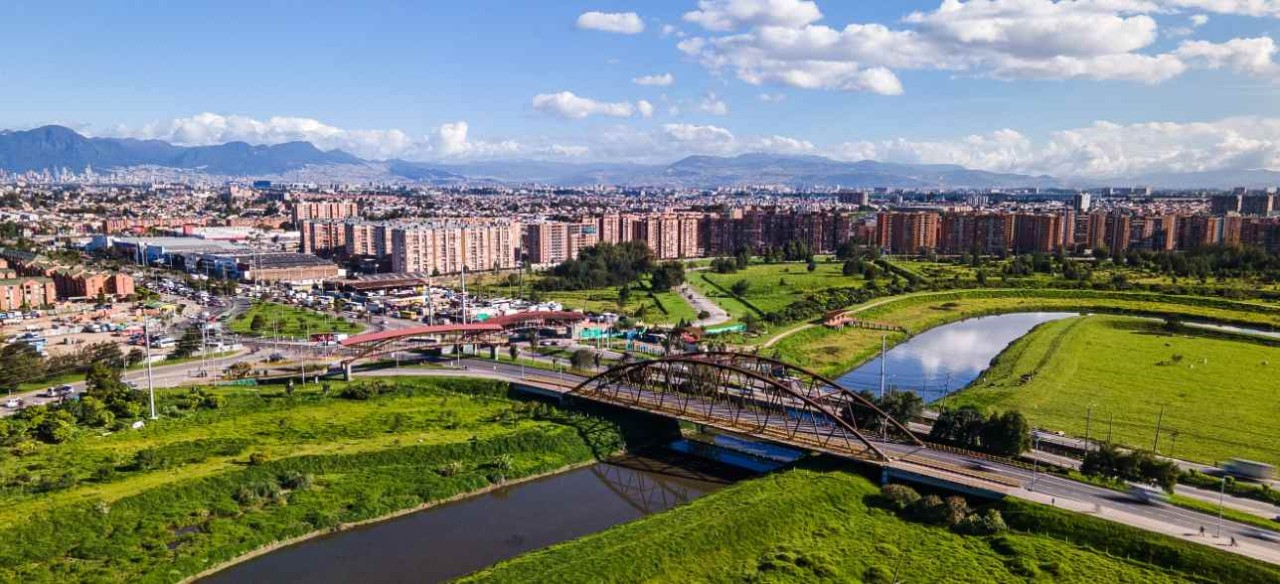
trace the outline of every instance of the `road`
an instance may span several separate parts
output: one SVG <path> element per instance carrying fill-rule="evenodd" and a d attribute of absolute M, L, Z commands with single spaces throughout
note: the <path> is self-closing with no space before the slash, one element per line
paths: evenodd
<path fill-rule="evenodd" d="M 699 314 L 705 311 L 711 316 L 694 321 L 693 326 L 704 327 L 713 326 L 727 322 L 731 319 L 730 315 L 716 303 L 693 287 L 686 283 L 680 286 L 680 294 L 688 299 L 695 312 Z"/>
<path fill-rule="evenodd" d="M 1160 503 L 1143 503 L 1124 493 L 1075 481 L 1051 474 L 1040 473 L 964 455 L 905 445 L 882 443 L 882 448 L 899 458 L 908 456 L 947 465 L 978 469 L 1023 484 L 1023 488 L 1009 488 L 1004 492 L 1009 496 L 1081 512 L 1192 542 L 1213 546 L 1275 564 L 1280 564 L 1280 540 L 1273 541 L 1259 537 L 1262 531 L 1254 527 L 1229 521 L 1219 521 L 1217 517 Z M 461 363 L 466 369 L 430 369 L 409 367 L 358 372 L 358 376 L 430 375 L 437 376 L 467 376 L 518 381 L 548 381 L 574 387 L 584 379 L 572 374 L 523 368 L 518 365 L 466 358 Z M 1239 544 L 1234 547 L 1228 545 L 1233 536 Z M 1200 527 L 1205 528 L 1206 536 L 1200 536 Z"/>

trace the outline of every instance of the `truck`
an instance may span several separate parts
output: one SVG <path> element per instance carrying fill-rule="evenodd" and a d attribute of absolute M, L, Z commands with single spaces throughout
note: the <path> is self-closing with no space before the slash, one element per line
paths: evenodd
<path fill-rule="evenodd" d="M 1250 460 L 1236 458 L 1228 461 L 1222 465 L 1224 472 L 1229 475 L 1236 477 L 1259 481 L 1271 480 L 1276 477 L 1275 467 L 1269 464 Z"/>

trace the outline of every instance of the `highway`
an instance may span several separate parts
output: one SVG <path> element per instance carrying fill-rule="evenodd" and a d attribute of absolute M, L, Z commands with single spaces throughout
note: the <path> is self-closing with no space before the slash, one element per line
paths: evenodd
<path fill-rule="evenodd" d="M 935 464 L 940 468 L 952 467 L 973 470 L 976 475 L 989 474 L 997 476 L 1009 483 L 1023 485 L 1019 488 L 992 484 L 992 488 L 1013 497 L 1054 505 L 1191 541 L 1210 545 L 1280 565 L 1280 540 L 1257 528 L 1161 503 L 1143 503 L 1126 494 L 1044 473 L 1039 473 L 975 457 L 915 446 L 881 442 L 879 446 L 897 460 L 892 465 L 901 466 L 918 462 Z M 408 366 L 357 371 L 357 377 L 414 376 L 462 376 L 488 378 L 516 382 L 524 381 L 564 393 L 585 379 L 572 373 L 550 371 L 470 357 L 459 362 L 441 361 L 442 367 Z M 199 360 L 182 364 L 153 366 L 153 376 L 156 387 L 172 387 L 199 382 L 201 378 L 193 376 L 201 367 Z M 261 359 L 264 349 L 253 344 L 249 350 L 208 361 L 209 371 L 218 371 L 235 362 Z M 146 388 L 146 370 L 136 370 L 127 372 L 124 378 Z M 1239 542 L 1237 547 L 1228 547 L 1231 536 Z M 41 399 L 29 393 L 24 396 L 37 402 Z M 1221 537 L 1213 537 L 1221 524 Z M 1199 536 L 1201 526 L 1205 529 L 1206 537 Z M 402 324 L 387 321 L 391 328 Z M 82 382 L 72 385 L 78 389 L 84 386 Z"/>

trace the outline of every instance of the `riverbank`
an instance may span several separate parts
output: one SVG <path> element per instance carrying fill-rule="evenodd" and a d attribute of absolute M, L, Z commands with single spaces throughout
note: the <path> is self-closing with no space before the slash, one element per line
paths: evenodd
<path fill-rule="evenodd" d="M 867 362 L 879 352 L 883 336 L 892 347 L 928 329 L 974 317 L 1014 312 L 1061 311 L 1105 312 L 1163 317 L 1171 316 L 1270 329 L 1280 328 L 1280 306 L 1196 296 L 1178 296 L 1141 292 L 1038 289 L 978 289 L 916 293 L 868 303 L 865 307 L 853 307 L 849 311 L 855 318 L 903 327 L 912 334 L 855 328 L 833 329 L 822 327 L 804 328 L 774 343 L 768 353 L 831 377 L 839 376 Z"/>
<path fill-rule="evenodd" d="M 996 410 L 1015 409 L 1022 412 L 1034 426 L 1145 449 L 1155 448 L 1163 455 L 1210 464 L 1237 457 L 1280 465 L 1280 422 L 1275 397 L 1275 369 L 1280 366 L 1280 350 L 1272 339 L 1184 327 L 1169 330 L 1162 321 L 1109 315 L 1091 315 L 1043 324 L 1005 348 L 985 373 L 968 388 L 949 397 L 949 405 L 969 405 Z"/>
<path fill-rule="evenodd" d="M 567 543 L 530 553 L 468 576 L 462 582 L 598 582 L 602 581 L 795 582 L 829 581 L 1020 582 L 1037 579 L 1099 582 L 1278 581 L 1280 573 L 1274 566 L 1087 516 L 1020 501 L 970 504 L 1001 512 L 1009 529 L 992 535 L 971 535 L 906 519 L 887 508 L 872 480 L 836 469 L 807 468 L 768 475 L 730 487 L 674 510 Z"/>
<path fill-rule="evenodd" d="M 272 543 L 246 553 L 233 559 L 181 580 L 183 584 L 194 582 L 206 578 L 235 566 L 282 549 L 320 537 L 384 522 L 430 509 L 443 505 L 478 497 L 497 490 L 511 487 L 586 467 L 598 463 L 594 459 L 574 463 L 549 471 L 483 487 L 477 490 L 458 494 L 445 499 L 423 503 L 418 506 L 391 512 L 381 516 L 353 522 L 342 523 L 332 528 L 315 531 L 285 540 Z"/>
<path fill-rule="evenodd" d="M 245 554 L 399 513 L 588 462 L 625 447 L 617 424 L 600 418 L 507 398 L 507 384 L 466 379 L 402 378 L 351 383 L 332 382 L 287 394 L 283 387 L 214 390 L 223 401 L 215 409 L 170 409 L 187 395 L 184 391 L 162 392 L 162 418 L 139 430 L 103 435 L 83 432 L 64 444 L 31 446 L 23 455 L 0 460 L 0 542 L 0 581 L 114 581 L 173 582 L 243 559 Z"/>

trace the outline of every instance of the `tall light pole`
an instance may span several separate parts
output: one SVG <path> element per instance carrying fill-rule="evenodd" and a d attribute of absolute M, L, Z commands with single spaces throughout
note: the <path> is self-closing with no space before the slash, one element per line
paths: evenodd
<path fill-rule="evenodd" d="M 144 314 L 144 324 L 143 322 L 147 381 L 148 385 L 150 408 L 150 419 L 154 420 L 158 418 L 156 410 L 154 387 L 152 368 L 152 363 L 150 347 L 149 318 Z"/>
<path fill-rule="evenodd" d="M 1090 451 L 1090 441 L 1091 419 L 1091 413 L 1095 404 L 1091 404 L 1088 405 L 1086 413 L 1086 429 L 1085 442 L 1084 444 L 1086 453 Z"/>
<path fill-rule="evenodd" d="M 882 335 L 882 350 L 880 356 L 879 388 L 879 398 L 883 401 L 885 390 L 885 356 L 887 345 L 887 335 Z"/>
<path fill-rule="evenodd" d="M 1038 456 L 1033 456 L 1033 474 L 1030 483 L 1029 490 L 1035 491 L 1034 490 L 1038 476 Z M 1033 453 L 1039 450 L 1038 446 L 1041 438 L 1038 433 L 1034 435 L 1033 449 Z"/>

